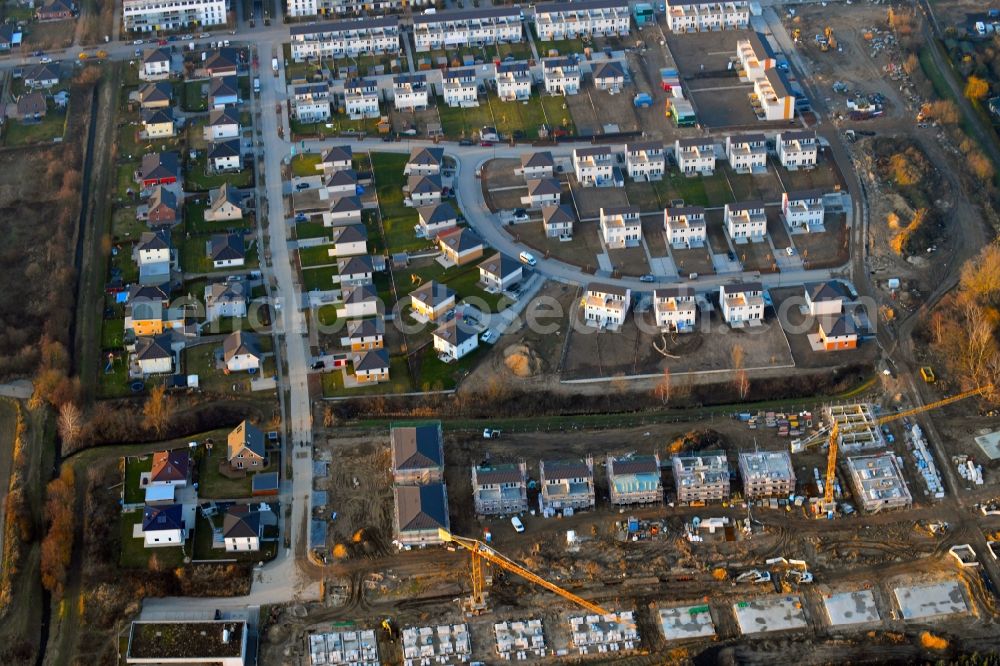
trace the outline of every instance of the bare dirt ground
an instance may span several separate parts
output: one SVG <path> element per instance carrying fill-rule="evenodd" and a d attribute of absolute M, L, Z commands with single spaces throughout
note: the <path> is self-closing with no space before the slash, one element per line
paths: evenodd
<path fill-rule="evenodd" d="M 715 273 L 714 267 L 707 248 L 701 248 L 672 250 L 672 254 L 676 267 L 677 265 L 679 275 L 686 276 L 692 273 L 696 273 L 699 275 L 711 275 Z"/>
<path fill-rule="evenodd" d="M 842 213 L 834 213 L 825 215 L 824 223 L 825 231 L 821 233 L 797 234 L 794 239 L 796 247 L 806 266 L 811 268 L 838 267 L 844 265 L 849 259 L 849 235 L 846 223 L 846 215 Z"/>
<path fill-rule="evenodd" d="M 624 189 L 612 187 L 582 187 L 571 174 L 569 178 L 572 194 L 572 200 L 576 208 L 579 220 L 591 220 L 599 218 L 601 207 L 622 206 L 628 205 L 629 201 Z"/>
<path fill-rule="evenodd" d="M 569 241 L 562 241 L 557 238 L 546 237 L 542 222 L 533 222 L 507 227 L 508 232 L 517 240 L 542 253 L 543 257 L 555 257 L 560 260 L 590 271 L 597 270 L 597 255 L 604 251 L 599 236 L 598 223 L 591 221 L 574 224 L 573 240 Z"/>
<path fill-rule="evenodd" d="M 878 349 L 874 341 L 863 342 L 856 350 L 843 350 L 835 352 L 814 352 L 806 336 L 816 333 L 818 329 L 818 323 L 808 316 L 801 313 L 798 307 L 785 307 L 784 302 L 788 299 L 795 299 L 793 303 L 804 303 L 804 291 L 800 286 L 791 288 L 774 288 L 769 291 L 776 311 L 781 313 L 786 322 L 785 332 L 796 366 L 804 368 L 829 367 L 836 364 L 873 363 L 878 355 Z"/>

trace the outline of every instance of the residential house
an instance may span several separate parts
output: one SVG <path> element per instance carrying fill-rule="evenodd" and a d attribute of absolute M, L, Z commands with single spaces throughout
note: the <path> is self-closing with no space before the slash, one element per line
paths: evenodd
<path fill-rule="evenodd" d="M 331 146 L 321 154 L 320 162 L 316 166 L 317 170 L 329 173 L 336 171 L 349 170 L 353 168 L 353 151 L 350 145 Z"/>
<path fill-rule="evenodd" d="M 541 41 L 555 41 L 567 39 L 574 39 L 585 36 L 596 37 L 624 37 L 629 34 L 631 23 L 630 7 L 626 0 L 578 0 L 573 2 L 554 2 L 540 3 L 535 6 L 535 25 L 536 33 Z"/>
<path fill-rule="evenodd" d="M 4 23 L 0 25 L 0 51 L 4 51 L 8 52 L 21 43 L 21 32 L 13 23 Z"/>
<path fill-rule="evenodd" d="M 543 79 L 546 92 L 550 94 L 573 95 L 580 93 L 581 73 L 579 65 L 574 56 L 561 56 L 557 57 L 543 58 L 542 62 L 543 72 Z"/>
<path fill-rule="evenodd" d="M 237 330 L 227 335 L 223 342 L 223 358 L 226 368 L 229 372 L 257 372 L 261 369 L 262 359 L 262 354 L 258 337 L 253 333 Z"/>
<path fill-rule="evenodd" d="M 178 155 L 174 152 L 165 152 L 161 153 L 148 153 L 143 156 L 138 174 L 137 181 L 142 184 L 143 188 L 151 188 L 157 185 L 169 185 L 177 182 L 180 175 Z"/>
<path fill-rule="evenodd" d="M 725 453 L 720 451 L 714 451 L 672 456 L 672 468 L 678 502 L 693 502 L 724 501 L 728 499 L 730 494 L 730 468 Z"/>
<path fill-rule="evenodd" d="M 356 79 L 350 79 L 345 83 L 344 92 L 345 113 L 353 120 L 372 118 L 380 118 L 378 87 L 376 81 L 367 79 Z"/>
<path fill-rule="evenodd" d="M 246 504 L 234 504 L 229 506 L 224 517 L 222 531 L 224 544 L 226 552 L 254 552 L 259 551 L 262 531 L 261 514 Z"/>
<path fill-rule="evenodd" d="M 49 89 L 59 84 L 59 74 L 58 65 L 52 64 L 42 64 L 40 63 L 30 67 L 23 72 L 23 80 L 25 85 L 30 89 L 35 89 L 44 88 Z"/>
<path fill-rule="evenodd" d="M 124 664 L 179 663 L 182 659 L 187 665 L 220 666 L 246 666 L 250 659 L 247 655 L 248 632 L 246 620 L 199 620 L 185 619 L 180 620 L 146 621 L 132 621 L 127 638 L 127 651 L 119 661 Z M 164 636 L 176 637 L 176 641 L 162 640 Z"/>
<path fill-rule="evenodd" d="M 216 269 L 221 268 L 241 267 L 245 265 L 246 253 L 246 248 L 243 235 L 239 233 L 232 233 L 228 234 L 213 234 L 208 244 L 208 255 Z"/>
<path fill-rule="evenodd" d="M 204 212 L 204 219 L 209 222 L 220 221 L 242 220 L 244 214 L 242 198 L 235 189 L 229 183 L 225 183 L 218 188 L 211 190 L 209 194 L 210 201 L 209 206 Z"/>
<path fill-rule="evenodd" d="M 245 419 L 227 435 L 227 460 L 230 467 L 233 471 L 244 470 L 254 470 L 261 469 L 267 466 L 268 462 L 263 431 Z"/>
<path fill-rule="evenodd" d="M 821 230 L 823 226 L 825 213 L 823 190 L 811 190 L 809 191 L 783 192 L 781 206 L 784 221 L 793 231 L 797 230 L 806 231 Z"/>
<path fill-rule="evenodd" d="M 397 111 L 409 110 L 413 111 L 426 109 L 428 105 L 428 88 L 425 74 L 402 74 L 394 77 L 393 82 L 394 104 Z"/>
<path fill-rule="evenodd" d="M 484 249 L 483 241 L 476 232 L 469 228 L 462 227 L 440 234 L 437 238 L 439 248 L 446 259 L 456 265 L 465 265 L 482 257 Z"/>
<path fill-rule="evenodd" d="M 251 488 L 251 495 L 255 497 L 260 496 L 279 496 L 280 488 L 279 476 L 278 472 L 258 472 L 252 477 Z"/>
<path fill-rule="evenodd" d="M 740 283 L 720 286 L 720 294 L 719 299 L 724 321 L 734 327 L 742 327 L 745 323 L 753 326 L 762 324 L 764 317 L 764 306 L 763 289 L 760 283 Z"/>
<path fill-rule="evenodd" d="M 693 289 L 686 287 L 667 287 L 654 290 L 653 295 L 653 307 L 658 328 L 670 332 L 684 333 L 695 331 L 697 313 L 696 298 Z"/>
<path fill-rule="evenodd" d="M 533 79 L 527 62 L 520 62 L 502 62 L 496 68 L 496 74 L 497 96 L 504 101 L 522 101 L 530 99 Z"/>
<path fill-rule="evenodd" d="M 846 313 L 835 316 L 822 316 L 818 318 L 818 331 L 820 343 L 825 351 L 836 351 L 856 348 L 858 344 L 858 327 L 853 317 Z"/>
<path fill-rule="evenodd" d="M 384 15 L 349 20 L 292 25 L 289 30 L 291 55 L 293 61 L 298 62 L 314 59 L 352 58 L 360 55 L 379 54 L 397 54 L 400 50 L 400 36 L 398 16 Z"/>
<path fill-rule="evenodd" d="M 477 330 L 455 318 L 440 325 L 433 333 L 433 346 L 440 356 L 445 356 L 450 362 L 459 360 L 478 348 L 479 340 Z"/>
<path fill-rule="evenodd" d="M 242 318 L 247 316 L 248 295 L 245 281 L 241 278 L 231 278 L 221 282 L 214 282 L 207 284 L 204 291 L 206 315 L 206 321 L 210 322 L 224 317 L 233 318 Z"/>
<path fill-rule="evenodd" d="M 602 328 L 616 329 L 623 324 L 629 308 L 631 293 L 630 289 L 614 285 L 598 283 L 589 283 L 583 300 L 584 314 L 584 321 L 587 325 Z"/>
<path fill-rule="evenodd" d="M 411 152 L 408 160 L 404 168 L 404 175 L 409 176 L 419 176 L 440 175 L 443 162 L 444 150 L 439 147 L 414 147 Z"/>
<path fill-rule="evenodd" d="M 410 292 L 411 304 L 414 313 L 430 321 L 435 321 L 440 318 L 449 310 L 455 307 L 455 292 L 445 285 L 431 280 Z"/>
<path fill-rule="evenodd" d="M 529 179 L 527 182 L 527 196 L 521 198 L 521 203 L 529 208 L 535 209 L 539 209 L 546 206 L 558 206 L 561 200 L 561 185 L 558 179 L 551 177 L 537 179 Z"/>
<path fill-rule="evenodd" d="M 356 320 L 348 320 L 346 328 L 346 334 L 341 337 L 341 344 L 354 352 L 359 352 L 384 348 L 385 320 L 381 317 Z"/>
<path fill-rule="evenodd" d="M 736 54 L 740 64 L 741 71 L 745 73 L 746 78 L 752 81 L 765 75 L 766 70 L 773 68 L 777 66 L 773 51 L 763 37 L 758 32 L 751 32 L 748 38 L 737 40 Z"/>
<path fill-rule="evenodd" d="M 222 47 L 208 53 L 201 65 L 200 70 L 204 75 L 215 78 L 222 77 L 235 77 L 238 73 L 240 61 L 240 55 L 236 48 L 226 47 Z"/>
<path fill-rule="evenodd" d="M 352 196 L 357 194 L 358 190 L 358 184 L 357 173 L 352 169 L 337 170 L 326 177 L 324 184 L 328 194 L 338 196 Z"/>
<path fill-rule="evenodd" d="M 124 329 L 126 333 L 130 333 L 138 337 L 146 337 L 158 335 L 169 329 L 182 327 L 184 323 L 184 315 L 183 308 L 167 308 L 168 297 L 166 291 L 161 286 L 131 285 L 128 293 L 125 314 Z"/>
<path fill-rule="evenodd" d="M 664 228 L 667 241 L 676 249 L 681 249 L 704 246 L 707 236 L 707 227 L 704 208 L 699 206 L 689 207 L 671 207 L 664 210 Z"/>
<path fill-rule="evenodd" d="M 527 180 L 549 178 L 554 177 L 554 160 L 550 151 L 541 151 L 540 152 L 524 153 L 520 159 L 521 166 L 519 172 Z"/>
<path fill-rule="evenodd" d="M 429 422 L 413 426 L 391 426 L 390 431 L 390 451 L 393 482 L 398 485 L 422 485 L 443 481 L 444 463 L 443 434 L 440 422 Z"/>
<path fill-rule="evenodd" d="M 574 148 L 573 153 L 573 164 L 576 177 L 580 184 L 584 186 L 610 186 L 615 184 L 615 163 L 614 154 L 609 146 L 591 146 L 582 148 Z"/>
<path fill-rule="evenodd" d="M 795 493 L 796 488 L 794 468 L 788 451 L 753 451 L 739 453 L 739 467 L 743 485 L 743 492 L 746 499 L 751 500 L 769 497 L 787 498 Z"/>
<path fill-rule="evenodd" d="M 208 160 L 209 168 L 217 172 L 234 171 L 238 171 L 242 169 L 242 161 L 240 143 L 240 139 L 231 139 L 212 143 L 208 150 Z"/>
<path fill-rule="evenodd" d="M 472 466 L 472 484 L 475 513 L 480 516 L 519 514 L 528 511 L 527 486 L 527 471 L 525 461 L 514 464 L 508 464 Z"/>
<path fill-rule="evenodd" d="M 626 160 L 627 172 L 632 179 L 638 181 L 656 181 L 661 180 L 666 170 L 666 151 L 662 142 L 658 141 L 644 141 L 646 142 L 629 143 L 626 147 Z"/>
<path fill-rule="evenodd" d="M 138 242 L 133 246 L 132 257 L 139 268 L 139 284 L 159 286 L 169 282 L 171 268 L 176 260 L 176 251 L 172 244 L 169 229 L 160 228 L 155 231 L 143 232 Z"/>
<path fill-rule="evenodd" d="M 356 255 L 367 254 L 368 250 L 367 242 L 368 236 L 366 227 L 362 224 L 352 224 L 335 228 L 333 235 L 333 246 L 330 250 L 330 256 L 341 257 Z"/>
<path fill-rule="evenodd" d="M 520 8 L 515 6 L 497 6 L 491 7 L 458 9 L 433 13 L 413 13 L 413 34 L 416 51 L 420 53 L 435 50 L 482 46 L 500 43 L 518 42 L 522 41 L 522 33 Z"/>
<path fill-rule="evenodd" d="M 448 69 L 443 75 L 443 82 L 442 86 L 445 103 L 450 107 L 457 108 L 478 107 L 478 83 L 474 67 Z"/>
<path fill-rule="evenodd" d="M 223 76 L 213 77 L 209 84 L 209 107 L 217 109 L 222 108 L 227 105 L 237 105 L 240 103 L 238 81 L 236 75 Z"/>
<path fill-rule="evenodd" d="M 753 80 L 755 107 L 759 105 L 757 109 L 758 117 L 768 121 L 791 120 L 795 117 L 795 104 L 796 96 L 792 91 L 783 73 L 775 68 L 766 69 L 763 76 Z"/>
<path fill-rule="evenodd" d="M 202 29 L 225 24 L 227 19 L 227 0 L 186 0 L 182 6 L 174 0 L 122 0 L 122 16 L 123 26 L 126 32 L 148 33 L 156 31 L 168 32 L 186 29 L 191 26 L 197 26 Z"/>
<path fill-rule="evenodd" d="M 241 133 L 239 112 L 230 105 L 220 109 L 210 109 L 208 123 L 204 130 L 204 136 L 206 140 L 213 142 L 223 140 L 239 138 Z"/>
<path fill-rule="evenodd" d="M 625 71 L 621 63 L 617 61 L 603 61 L 596 65 L 593 70 L 592 74 L 595 87 L 599 90 L 603 90 L 615 93 L 619 92 L 623 89 L 625 82 Z"/>
<path fill-rule="evenodd" d="M 171 85 L 167 82 L 162 82 L 148 83 L 139 88 L 138 97 L 141 108 L 165 108 L 171 106 L 173 95 L 173 90 Z"/>
<path fill-rule="evenodd" d="M 165 47 L 161 48 L 155 48 L 145 49 L 143 53 L 139 75 L 140 80 L 147 81 L 156 81 L 169 79 L 171 75 L 171 54 L 169 48 Z"/>
<path fill-rule="evenodd" d="M 390 380 L 390 361 L 388 351 L 384 349 L 374 349 L 357 354 L 353 360 L 354 380 L 359 384 L 370 384 Z"/>
<path fill-rule="evenodd" d="M 539 508 L 544 513 L 563 511 L 568 509 L 572 511 L 593 508 L 596 504 L 596 499 L 593 468 L 593 457 L 589 455 L 584 459 L 558 460 L 543 460 L 539 462 L 540 486 Z"/>
<path fill-rule="evenodd" d="M 726 137 L 725 147 L 726 155 L 732 169 L 737 173 L 749 173 L 758 172 L 766 169 L 767 151 L 765 134 L 760 133 L 732 135 Z"/>
<path fill-rule="evenodd" d="M 373 259 L 370 255 L 365 254 L 341 258 L 337 260 L 338 273 L 341 286 L 371 283 L 373 279 L 374 269 Z"/>
<path fill-rule="evenodd" d="M 671 31 L 680 33 L 689 32 L 714 31 L 729 29 L 745 30 L 749 26 L 750 14 L 750 0 L 708 0 L 704 1 L 676 0 L 667 0 L 666 5 L 667 25 Z"/>
<path fill-rule="evenodd" d="M 542 208 L 543 226 L 547 237 L 571 238 L 576 217 L 572 207 L 567 204 L 563 204 L 556 206 L 547 206 Z"/>
<path fill-rule="evenodd" d="M 180 210 L 177 199 L 177 195 L 172 190 L 160 185 L 153 187 L 147 202 L 146 221 L 151 228 L 172 227 L 180 221 Z"/>
<path fill-rule="evenodd" d="M 675 140 L 674 152 L 680 171 L 686 175 L 713 175 L 715 166 L 715 147 L 711 138 L 693 137 L 691 138 L 680 138 Z"/>
<path fill-rule="evenodd" d="M 40 121 L 47 114 L 47 102 L 44 94 L 36 91 L 24 93 L 17 99 L 16 106 L 15 117 L 24 122 Z"/>
<path fill-rule="evenodd" d="M 478 266 L 479 270 L 479 281 L 487 287 L 500 291 L 506 291 L 522 281 L 522 263 L 502 253 L 497 253 L 481 262 Z"/>
<path fill-rule="evenodd" d="M 839 282 L 833 281 L 825 281 L 827 282 L 808 283 L 804 285 L 804 300 L 810 316 L 817 317 L 823 316 L 828 317 L 839 316 L 843 310 L 843 303 L 850 299 Z"/>
<path fill-rule="evenodd" d="M 342 305 L 337 310 L 337 317 L 356 318 L 376 315 L 378 311 L 379 300 L 373 286 L 366 284 L 360 285 L 350 285 L 343 288 L 341 292 Z"/>
<path fill-rule="evenodd" d="M 172 345 L 172 337 L 170 332 L 158 335 L 146 337 L 140 337 L 136 339 L 134 355 L 135 362 L 142 374 L 146 376 L 158 374 L 168 374 L 173 372 L 175 356 Z"/>
<path fill-rule="evenodd" d="M 171 106 L 165 108 L 143 109 L 140 114 L 142 123 L 143 132 L 146 139 L 154 139 L 172 137 L 175 135 L 175 126 L 173 114 Z"/>
<path fill-rule="evenodd" d="M 752 242 L 761 241 L 766 234 L 767 223 L 764 203 L 760 201 L 745 202 L 726 204 L 724 208 L 724 217 L 728 233 L 733 240 L 746 239 Z"/>
<path fill-rule="evenodd" d="M 615 506 L 642 504 L 655 504 L 663 502 L 663 490 L 660 471 L 660 462 L 657 454 L 649 455 L 607 456 L 607 471 L 610 501 Z"/>
<path fill-rule="evenodd" d="M 435 205 L 441 202 L 443 191 L 440 175 L 430 175 L 424 176 L 416 175 L 408 177 L 407 182 L 406 191 L 408 195 L 407 201 L 409 206 L 416 207 L 431 205 Z"/>
<path fill-rule="evenodd" d="M 419 236 L 429 239 L 434 239 L 440 234 L 455 228 L 458 224 L 459 217 L 453 206 L 447 202 L 443 202 L 434 205 L 424 206 L 417 208 L 418 220 L 417 230 Z"/>
<path fill-rule="evenodd" d="M 74 3 L 69 0 L 48 0 L 37 9 L 35 13 L 37 20 L 41 22 L 65 20 L 74 18 L 76 11 L 76 7 Z"/>
<path fill-rule="evenodd" d="M 358 224 L 362 222 L 362 205 L 360 199 L 354 195 L 336 197 L 332 199 L 327 210 L 322 213 L 324 226 L 329 227 L 334 227 L 353 224 Z"/>
<path fill-rule="evenodd" d="M 292 90 L 292 116 L 302 123 L 310 123 L 327 122 L 331 116 L 331 95 L 329 85 L 325 83 L 314 83 L 305 85 L 294 86 Z"/>
<path fill-rule="evenodd" d="M 191 458 L 188 449 L 176 449 L 176 450 L 154 451 L 147 486 L 162 486 L 185 487 L 190 480 Z"/>
<path fill-rule="evenodd" d="M 182 545 L 187 538 L 188 527 L 185 523 L 182 504 L 167 504 L 165 505 L 146 505 L 143 512 L 142 531 L 145 547 L 150 548 Z"/>
<path fill-rule="evenodd" d="M 450 532 L 447 492 L 444 482 L 417 486 L 397 486 L 393 488 L 394 498 L 394 528 L 395 540 L 402 546 L 414 546 L 437 545 L 443 543 L 439 530 Z"/>
<path fill-rule="evenodd" d="M 775 143 L 779 161 L 786 169 L 792 170 L 812 168 L 816 166 L 818 158 L 818 142 L 816 132 L 812 130 L 798 130 L 777 133 Z"/>
<path fill-rule="evenodd" d="M 600 225 L 602 240 L 609 249 L 622 249 L 628 247 L 637 247 L 641 244 L 642 236 L 640 213 L 638 206 L 600 207 Z"/>

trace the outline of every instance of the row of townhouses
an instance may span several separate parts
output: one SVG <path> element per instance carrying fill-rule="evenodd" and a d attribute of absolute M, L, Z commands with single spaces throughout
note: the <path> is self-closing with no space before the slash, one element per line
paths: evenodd
<path fill-rule="evenodd" d="M 746 0 L 691 2 L 669 0 L 666 4 L 666 18 L 669 29 L 675 32 L 690 32 L 715 31 L 729 29 L 747 29 L 750 18 L 750 2 Z"/>
<path fill-rule="evenodd" d="M 791 89 L 782 72 L 777 69 L 777 62 L 771 49 L 765 40 L 758 33 L 752 32 L 749 37 L 738 41 L 736 54 L 742 73 L 753 83 L 754 91 L 749 98 L 759 119 L 770 121 L 794 119 L 796 109 L 796 96 Z"/>

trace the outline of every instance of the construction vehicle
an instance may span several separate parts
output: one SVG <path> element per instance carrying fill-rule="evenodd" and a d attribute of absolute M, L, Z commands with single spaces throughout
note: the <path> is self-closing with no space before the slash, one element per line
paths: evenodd
<path fill-rule="evenodd" d="M 801 29 L 797 27 L 793 29 L 792 35 L 794 43 L 798 44 L 800 42 L 801 34 Z"/>
<path fill-rule="evenodd" d="M 920 374 L 923 380 L 927 383 L 931 384 L 935 382 L 936 378 L 932 367 L 928 366 L 924 366 L 920 368 Z"/>
<path fill-rule="evenodd" d="M 824 40 L 821 45 L 821 50 L 825 52 L 830 49 L 836 50 L 838 48 L 838 44 L 831 27 L 827 26 L 824 30 Z"/>
<path fill-rule="evenodd" d="M 399 632 L 391 617 L 385 617 L 381 623 L 381 627 L 386 633 L 389 640 L 393 642 L 397 641 L 399 636 Z"/>
<path fill-rule="evenodd" d="M 841 431 L 838 423 L 835 420 L 829 430 L 827 463 L 822 498 L 814 498 L 812 506 L 814 514 L 818 516 L 826 515 L 832 516 L 837 504 L 834 500 L 834 488 L 836 480 L 836 469 L 838 449 L 841 435 L 849 430 Z M 969 390 L 940 400 L 929 403 L 923 406 L 888 414 L 875 419 L 875 425 L 880 426 L 960 401 L 970 397 L 984 394 L 992 389 L 992 384 Z M 820 438 L 813 442 L 804 444 L 805 447 L 820 440 L 824 430 L 820 430 L 817 434 Z"/>
<path fill-rule="evenodd" d="M 471 557 L 471 582 L 472 592 L 468 606 L 470 611 L 478 613 L 486 609 L 486 587 L 485 564 L 492 564 L 504 570 L 515 574 L 528 581 L 546 589 L 594 614 L 601 615 L 609 615 L 609 611 L 574 594 L 544 579 L 507 558 L 483 542 L 475 539 L 453 535 L 445 530 L 438 529 L 439 538 L 446 543 L 454 544 L 468 551 Z"/>

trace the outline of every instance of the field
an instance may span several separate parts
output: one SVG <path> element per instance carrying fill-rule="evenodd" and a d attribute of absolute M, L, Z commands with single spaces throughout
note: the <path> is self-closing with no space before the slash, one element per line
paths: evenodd
<path fill-rule="evenodd" d="M 517 139 L 534 140 L 539 138 L 538 130 L 543 124 L 551 127 L 562 126 L 571 135 L 575 133 L 572 115 L 563 107 L 564 101 L 561 96 L 542 95 L 536 90 L 530 99 L 524 102 L 500 101 L 492 91 L 480 99 L 480 106 L 471 108 L 453 108 L 446 105 L 439 98 L 437 108 L 445 136 L 452 139 L 475 138 L 482 126 L 494 126 L 505 139 L 512 136 Z"/>

